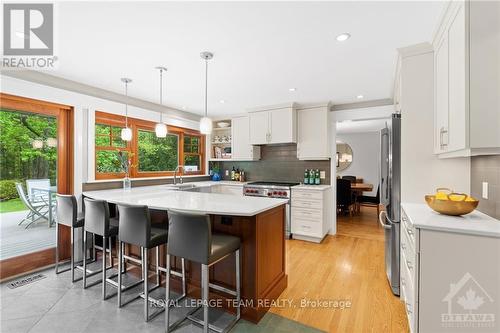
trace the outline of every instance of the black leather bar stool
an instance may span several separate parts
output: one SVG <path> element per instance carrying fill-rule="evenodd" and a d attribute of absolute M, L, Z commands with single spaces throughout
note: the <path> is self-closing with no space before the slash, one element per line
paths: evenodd
<path fill-rule="evenodd" d="M 203 332 L 207 333 L 209 329 L 219 332 L 226 332 L 230 330 L 240 318 L 240 305 L 241 293 L 240 288 L 241 284 L 240 277 L 240 240 L 238 237 L 224 234 L 212 234 L 210 219 L 208 215 L 187 214 L 182 212 L 168 211 L 169 219 L 168 250 L 167 249 L 166 310 L 166 333 L 173 329 L 187 318 L 203 326 Z M 183 258 L 201 264 L 201 272 L 203 315 L 203 321 L 193 316 L 199 307 L 189 312 L 187 316 L 170 325 L 169 319 L 170 307 L 168 306 L 170 298 L 169 292 L 170 264 L 170 257 L 171 255 Z M 236 317 L 223 329 L 208 323 L 209 318 L 208 314 L 209 288 L 221 291 L 231 295 L 235 297 L 238 305 L 236 311 Z M 224 259 L 235 252 L 236 267 L 235 271 L 236 279 L 236 290 L 231 290 L 209 282 L 209 267 Z"/>
<path fill-rule="evenodd" d="M 75 229 L 81 229 L 83 233 L 84 222 L 84 218 L 83 214 L 78 214 L 78 210 L 76 197 L 73 195 L 56 194 L 56 238 L 55 263 L 55 271 L 57 275 L 64 272 L 71 271 L 71 278 L 73 283 L 83 278 L 75 279 L 75 268 L 83 270 L 81 266 L 76 265 L 75 260 Z M 71 233 L 71 246 L 70 267 L 59 271 L 59 224 L 61 224 L 70 227 Z M 86 252 L 82 242 L 82 258 L 86 257 Z"/>
<path fill-rule="evenodd" d="M 118 235 L 118 220 L 110 218 L 109 207 L 107 202 L 103 200 L 94 200 L 86 197 L 84 200 L 85 209 L 84 240 L 84 248 L 87 248 L 87 233 L 92 233 L 95 242 L 95 235 L 102 236 L 102 266 L 101 270 L 87 274 L 86 260 L 83 264 L 83 287 L 86 288 L 102 282 L 102 291 L 103 299 L 107 299 L 106 291 L 106 287 L 111 277 L 107 278 L 106 276 L 107 270 L 113 268 L 112 249 L 111 238 Z M 95 282 L 87 286 L 86 279 L 89 277 L 102 272 L 102 279 Z M 106 254 L 109 253 L 110 266 L 106 266 Z M 109 244 L 109 249 L 107 249 L 107 241 Z"/>
<path fill-rule="evenodd" d="M 152 227 L 150 214 L 147 206 L 128 205 L 118 204 L 119 216 L 119 233 L 118 237 L 119 241 L 118 272 L 118 285 L 121 285 L 122 278 L 123 250 L 123 243 L 139 246 L 141 249 L 141 260 L 143 284 L 144 284 L 143 292 L 130 300 L 127 303 L 140 297 L 144 297 L 144 314 L 145 322 L 153 318 L 164 310 L 164 308 L 149 316 L 149 302 L 159 302 L 148 295 L 149 293 L 160 286 L 160 270 L 168 271 L 159 267 L 159 246 L 167 244 L 168 236 L 167 226 L 164 228 L 156 228 Z M 148 250 L 156 247 L 156 279 L 157 283 L 151 290 L 148 286 Z M 118 289 L 118 306 L 121 307 L 126 304 L 122 304 L 121 298 L 123 289 Z M 183 282 L 185 282 L 185 278 L 184 263 L 182 272 Z M 183 290 L 186 290 L 184 285 Z"/>

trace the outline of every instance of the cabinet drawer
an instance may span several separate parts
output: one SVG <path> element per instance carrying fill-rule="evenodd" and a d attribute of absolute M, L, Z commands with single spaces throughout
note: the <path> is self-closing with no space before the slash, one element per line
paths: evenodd
<path fill-rule="evenodd" d="M 411 333 L 415 332 L 415 304 L 412 300 L 412 292 L 402 286 L 401 289 L 401 299 L 404 305 L 406 314 L 408 319 L 409 328 Z"/>
<path fill-rule="evenodd" d="M 404 253 L 407 258 L 415 258 L 416 251 L 415 250 L 415 242 L 411 239 L 407 229 L 402 225 L 400 238 L 401 246 L 401 253 Z"/>
<path fill-rule="evenodd" d="M 292 207 L 304 208 L 318 210 L 322 210 L 323 205 L 322 201 L 305 199 L 296 199 L 292 201 Z"/>
<path fill-rule="evenodd" d="M 295 219 L 305 219 L 310 221 L 314 221 L 316 223 L 320 223 L 322 219 L 322 212 L 317 210 L 312 209 L 302 208 L 292 207 L 291 211 L 292 221 Z"/>
<path fill-rule="evenodd" d="M 322 237 L 323 235 L 322 236 L 321 224 L 312 222 L 313 221 L 308 220 L 304 220 L 299 218 L 294 218 L 296 219 L 292 219 L 291 228 L 292 235 L 293 234 L 299 234 L 317 237 Z"/>
<path fill-rule="evenodd" d="M 405 233 L 408 237 L 410 242 L 413 247 L 414 251 L 415 249 L 415 229 L 410 220 L 403 209 L 400 211 L 402 212 L 401 216 L 402 224 L 401 233 Z"/>
<path fill-rule="evenodd" d="M 320 191 L 316 191 L 292 190 L 292 206 L 293 204 L 293 200 L 297 199 L 322 200 L 324 194 Z"/>

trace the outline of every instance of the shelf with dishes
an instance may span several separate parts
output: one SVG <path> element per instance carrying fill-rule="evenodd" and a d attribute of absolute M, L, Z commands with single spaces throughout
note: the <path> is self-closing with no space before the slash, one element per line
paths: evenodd
<path fill-rule="evenodd" d="M 213 132 L 210 139 L 210 161 L 219 160 L 230 160 L 232 157 L 232 135 L 231 120 L 224 119 L 214 121 L 213 126 Z"/>

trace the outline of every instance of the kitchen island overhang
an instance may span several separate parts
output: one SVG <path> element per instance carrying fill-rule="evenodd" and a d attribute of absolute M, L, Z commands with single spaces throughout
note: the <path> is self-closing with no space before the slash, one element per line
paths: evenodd
<path fill-rule="evenodd" d="M 113 206 L 122 203 L 148 206 L 151 211 L 152 223 L 165 223 L 167 219 L 167 211 L 171 209 L 188 212 L 209 214 L 211 218 L 213 231 L 238 236 L 241 240 L 241 272 L 242 318 L 254 322 L 260 321 L 271 305 L 287 287 L 287 277 L 285 267 L 285 210 L 286 200 L 211 193 L 203 193 L 183 191 L 173 191 L 164 186 L 135 187 L 130 190 L 119 189 L 85 192 L 82 196 L 97 199 L 109 201 L 111 214 L 117 214 Z M 225 286 L 231 289 L 235 289 L 235 263 L 234 254 L 219 262 L 210 269 L 210 282 Z M 190 297 L 199 298 L 201 294 L 201 268 L 199 264 L 187 262 L 186 267 L 187 273 L 188 293 Z M 210 298 L 223 300 L 217 303 L 232 311 L 235 305 L 231 296 L 215 290 L 210 290 Z M 125 251 L 129 255 L 140 256 L 140 249 L 128 244 Z M 181 258 L 171 258 L 171 269 L 181 270 Z M 160 249 L 160 265 L 164 267 L 166 256 L 164 245 Z M 172 289 L 180 291 L 181 287 L 179 279 L 172 277 Z M 154 251 L 150 251 L 150 256 L 154 257 Z M 155 263 L 154 259 L 148 262 Z"/>

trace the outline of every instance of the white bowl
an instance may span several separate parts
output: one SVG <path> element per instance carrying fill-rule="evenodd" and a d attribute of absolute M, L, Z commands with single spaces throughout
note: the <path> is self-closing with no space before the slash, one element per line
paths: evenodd
<path fill-rule="evenodd" d="M 229 127 L 230 124 L 227 122 L 218 122 L 217 125 L 218 127 L 223 128 Z"/>

